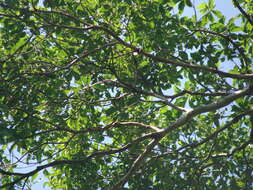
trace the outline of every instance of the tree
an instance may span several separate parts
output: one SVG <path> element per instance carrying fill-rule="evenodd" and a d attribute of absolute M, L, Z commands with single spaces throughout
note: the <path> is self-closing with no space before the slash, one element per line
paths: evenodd
<path fill-rule="evenodd" d="M 100 1 L 96 0 L 77 1 L 71 0 L 2 0 L 0 4 L 0 41 L 1 45 L 0 84 L 0 152 L 0 186 L 4 189 L 28 189 L 41 171 L 48 180 L 45 184 L 53 189 L 106 189 L 110 190 L 127 189 L 155 189 L 159 190 L 176 189 L 252 189 L 253 169 L 253 153 L 252 149 L 253 135 L 253 75 L 252 71 L 253 45 L 253 6 L 250 0 L 234 0 L 230 2 L 237 8 L 240 14 L 229 19 L 216 9 L 214 0 L 203 2 L 196 7 L 191 0 L 109 0 Z M 187 8 L 195 12 L 194 16 L 183 16 Z M 17 168 L 33 166 L 21 171 Z"/>

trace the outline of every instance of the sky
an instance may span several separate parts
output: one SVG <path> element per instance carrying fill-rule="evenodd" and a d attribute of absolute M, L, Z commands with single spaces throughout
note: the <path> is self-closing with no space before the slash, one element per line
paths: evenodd
<path fill-rule="evenodd" d="M 227 20 L 232 17 L 238 14 L 239 14 L 239 12 L 232 4 L 232 0 L 215 0 L 217 9 L 223 13 L 227 18 Z M 43 187 L 43 183 L 48 180 L 43 176 L 42 172 L 40 172 L 40 175 L 36 178 L 37 182 L 37 183 L 32 186 L 32 190 L 50 190 L 50 188 L 48 187 Z M 194 14 L 194 12 L 192 8 L 185 8 L 184 13 L 185 16 L 189 16 Z M 203 2 L 207 2 L 207 0 L 192 0 L 193 3 L 194 1 L 195 6 L 196 6 Z M 23 172 L 26 172 L 28 170 L 23 170 Z M 42 2 L 42 1 L 43 0 L 39 1 Z M 22 172 L 21 170 L 20 172 Z M 199 18 L 199 15 L 198 16 Z"/>

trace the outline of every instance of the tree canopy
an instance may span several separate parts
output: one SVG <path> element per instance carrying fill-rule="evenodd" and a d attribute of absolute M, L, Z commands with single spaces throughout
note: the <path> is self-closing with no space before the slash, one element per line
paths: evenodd
<path fill-rule="evenodd" d="M 111 190 L 128 189 L 132 190 L 207 189 L 251 189 L 253 184 L 253 153 L 252 149 L 253 137 L 253 16 L 253 5 L 251 0 L 235 0 L 229 1 L 240 13 L 228 19 L 221 10 L 217 10 L 214 0 L 203 1 L 198 5 L 190 0 L 19 0 L 1 0 L 0 5 L 0 185 L 1 189 L 29 189 L 40 173 L 49 180 L 44 184 L 52 189 L 84 189 L 95 190 L 104 189 Z M 194 13 L 189 16 L 185 15 L 185 10 L 190 10 Z"/>

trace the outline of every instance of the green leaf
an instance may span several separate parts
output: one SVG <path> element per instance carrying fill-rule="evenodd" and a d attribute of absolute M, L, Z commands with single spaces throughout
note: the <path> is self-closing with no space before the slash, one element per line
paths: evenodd
<path fill-rule="evenodd" d="M 216 10 L 212 10 L 212 12 L 216 17 L 220 19 L 220 18 L 224 17 L 222 13 L 220 11 Z"/>
<path fill-rule="evenodd" d="M 253 104 L 253 98 L 246 92 L 251 83 L 252 63 L 252 26 L 245 16 L 231 12 L 227 23 L 225 9 L 215 10 L 215 0 L 197 2 L 197 19 L 187 11 L 195 3 L 190 0 L 144 0 L 140 1 L 96 0 L 56 0 L 32 1 L 2 0 L 0 4 L 0 115 L 0 159 L 1 185 L 8 189 L 17 188 L 37 182 L 39 171 L 45 182 L 45 189 L 162 189 L 218 189 L 250 189 L 249 163 L 253 163 L 250 146 L 243 146 L 249 142 L 251 122 L 247 112 Z M 252 11 L 249 1 L 237 1 L 250 16 Z M 26 183 L 27 178 L 22 179 L 20 167 L 28 167 L 31 175 Z M 125 185 L 117 186 L 133 167 Z M 226 1 L 225 8 L 232 11 L 234 5 L 232 1 Z"/>
<path fill-rule="evenodd" d="M 209 10 L 213 10 L 215 7 L 215 1 L 213 0 L 208 0 L 208 4 Z"/>
<path fill-rule="evenodd" d="M 199 9 L 201 14 L 205 14 L 208 10 L 207 4 L 205 3 L 200 3 L 197 8 L 198 9 Z"/>
<path fill-rule="evenodd" d="M 186 52 L 182 51 L 181 52 L 180 50 L 179 55 L 183 60 L 188 60 L 188 54 Z"/>
<path fill-rule="evenodd" d="M 26 43 L 27 37 L 25 36 L 19 39 L 19 40 L 15 45 L 15 47 L 14 45 L 10 51 L 10 54 L 12 54 L 17 50 L 23 45 Z"/>
<path fill-rule="evenodd" d="M 179 6 L 178 4 L 179 13 L 181 14 L 183 12 L 185 5 L 185 1 L 180 1 Z"/>
<path fill-rule="evenodd" d="M 190 7 L 192 7 L 192 5 L 191 0 L 185 0 L 185 4 Z"/>
<path fill-rule="evenodd" d="M 39 173 L 35 173 L 32 177 L 32 181 L 33 181 L 38 177 Z"/>
<path fill-rule="evenodd" d="M 231 28 L 230 32 L 238 32 L 243 31 L 243 28 L 242 27 L 238 27 L 234 26 L 236 27 Z"/>

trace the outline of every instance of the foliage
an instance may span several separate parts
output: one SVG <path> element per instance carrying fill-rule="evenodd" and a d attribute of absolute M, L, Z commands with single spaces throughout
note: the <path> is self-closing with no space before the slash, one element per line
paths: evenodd
<path fill-rule="evenodd" d="M 109 0 L 53 0 L 1 0 L 0 5 L 0 110 L 0 186 L 4 189 L 29 189 L 29 185 L 36 181 L 40 170 L 48 180 L 45 184 L 53 189 L 155 189 L 159 190 L 176 189 L 248 189 L 252 188 L 253 153 L 252 149 L 253 135 L 253 87 L 252 82 L 253 34 L 252 1 L 235 0 L 231 1 L 241 14 L 228 19 L 216 8 L 214 0 L 204 2 L 197 6 L 190 0 Z M 194 16 L 184 16 L 187 9 L 195 12 Z M 33 166 L 23 171 L 17 168 Z"/>

